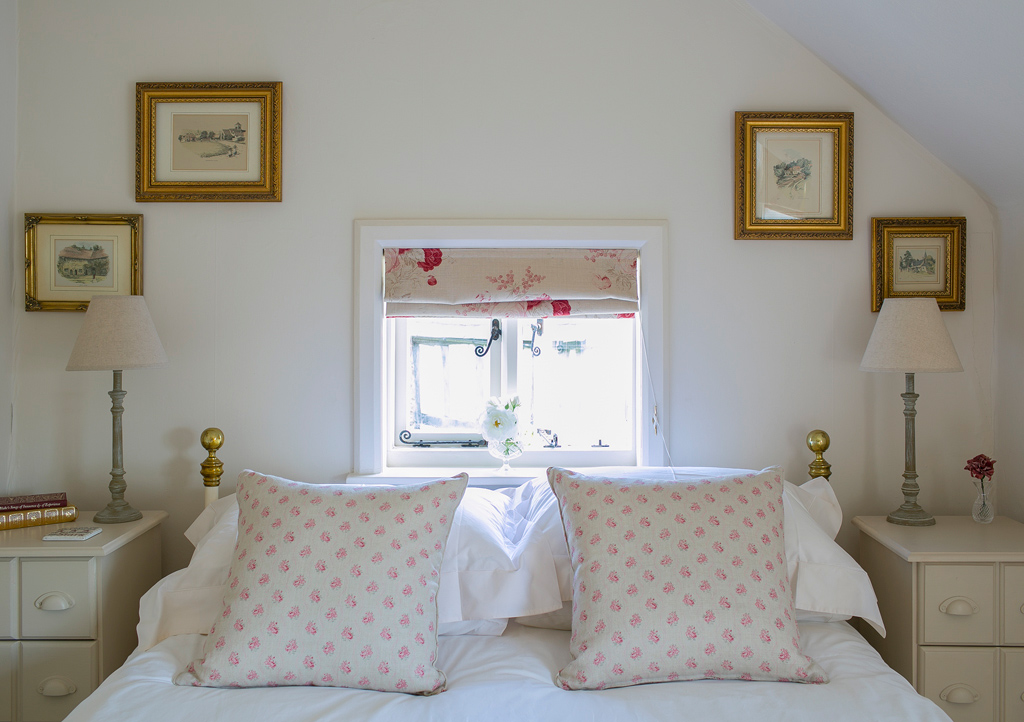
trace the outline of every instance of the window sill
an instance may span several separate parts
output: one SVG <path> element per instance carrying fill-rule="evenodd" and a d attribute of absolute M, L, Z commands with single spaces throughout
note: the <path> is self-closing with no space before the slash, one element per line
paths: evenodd
<path fill-rule="evenodd" d="M 348 474 L 345 483 L 360 484 L 412 485 L 431 480 L 451 477 L 464 471 L 470 475 L 469 485 L 474 487 L 499 488 L 519 486 L 529 481 L 546 475 L 547 467 L 514 467 L 508 472 L 503 472 L 498 468 L 402 467 L 404 468 L 389 468 L 380 473 L 370 474 Z"/>

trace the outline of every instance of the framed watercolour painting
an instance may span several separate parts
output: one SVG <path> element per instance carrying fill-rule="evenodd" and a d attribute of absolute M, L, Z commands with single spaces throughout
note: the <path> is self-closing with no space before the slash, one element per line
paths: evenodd
<path fill-rule="evenodd" d="M 946 311 L 961 311 L 965 309 L 966 251 L 966 217 L 942 217 L 938 218 L 872 218 L 872 311 L 879 311 L 884 299 L 898 297 L 931 297 L 936 299 L 940 309 Z"/>
<path fill-rule="evenodd" d="M 282 201 L 281 150 L 282 82 L 239 82 L 235 83 L 136 83 L 136 201 Z"/>
<path fill-rule="evenodd" d="M 735 186 L 735 239 L 830 239 L 847 240 L 852 238 L 853 182 L 853 113 L 755 112 L 739 112 L 735 114 L 736 149 Z"/>
<path fill-rule="evenodd" d="M 142 215 L 56 214 L 25 214 L 25 311 L 86 311 L 92 297 L 98 295 L 140 295 L 142 291 Z"/>

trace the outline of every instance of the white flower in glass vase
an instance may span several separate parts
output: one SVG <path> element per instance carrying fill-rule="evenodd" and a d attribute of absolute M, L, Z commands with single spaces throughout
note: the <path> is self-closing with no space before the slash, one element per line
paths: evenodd
<path fill-rule="evenodd" d="M 488 450 L 491 455 L 503 462 L 501 471 L 510 471 L 509 461 L 523 454 L 523 444 L 519 438 L 518 427 L 518 418 L 515 410 L 522 405 L 517 395 L 505 402 L 493 397 L 488 400 L 481 422 L 481 430 L 483 437 L 488 443 Z"/>

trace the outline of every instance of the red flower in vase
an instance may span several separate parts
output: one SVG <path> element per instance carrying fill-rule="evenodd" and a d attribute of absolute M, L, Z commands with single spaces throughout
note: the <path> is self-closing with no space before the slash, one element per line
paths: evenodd
<path fill-rule="evenodd" d="M 990 479 L 993 477 L 995 460 L 983 454 L 979 454 L 968 461 L 965 470 L 969 471 L 972 477 L 983 481 L 987 478 Z"/>

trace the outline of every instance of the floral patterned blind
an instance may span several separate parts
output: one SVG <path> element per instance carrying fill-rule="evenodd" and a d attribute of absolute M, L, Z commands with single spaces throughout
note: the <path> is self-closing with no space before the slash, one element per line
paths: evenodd
<path fill-rule="evenodd" d="M 387 316 L 457 316 L 503 318 L 562 316 L 566 315 L 609 316 L 633 315 L 639 308 L 638 275 L 638 251 L 634 249 L 475 249 L 389 248 L 384 250 L 384 295 Z"/>

